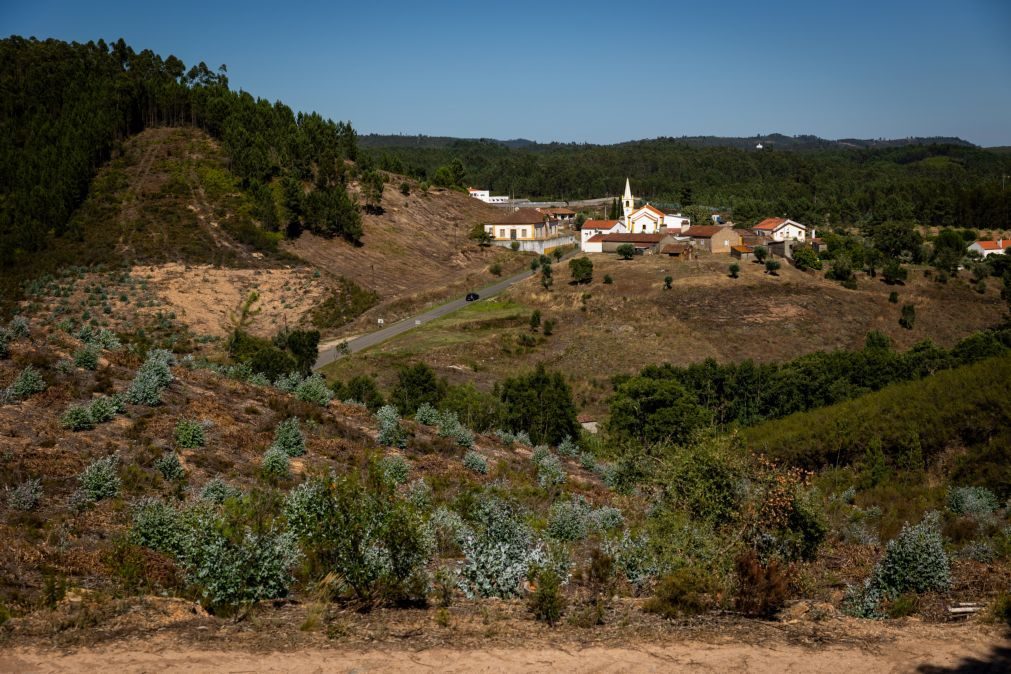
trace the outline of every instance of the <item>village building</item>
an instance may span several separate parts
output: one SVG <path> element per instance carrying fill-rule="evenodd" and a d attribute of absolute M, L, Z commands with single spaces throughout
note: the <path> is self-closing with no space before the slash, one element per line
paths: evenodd
<path fill-rule="evenodd" d="M 639 233 L 615 233 L 613 234 L 598 234 L 589 238 L 582 248 L 583 252 L 615 253 L 620 245 L 631 244 L 636 250 L 636 254 L 650 253 L 654 252 L 664 245 L 678 242 L 673 235 L 662 233 L 645 234 Z"/>
<path fill-rule="evenodd" d="M 479 190 L 472 187 L 468 188 L 469 195 L 486 203 L 493 204 L 507 204 L 510 200 L 508 196 L 495 196 L 491 195 L 489 190 Z"/>
<path fill-rule="evenodd" d="M 556 208 L 539 208 L 541 212 L 566 224 L 573 222 L 575 220 L 576 212 L 567 208 Z"/>
<path fill-rule="evenodd" d="M 688 237 L 694 247 L 706 250 L 712 253 L 730 253 L 733 246 L 741 245 L 741 237 L 734 228 L 727 226 L 705 225 L 692 227 L 682 233 L 682 237 Z"/>
<path fill-rule="evenodd" d="M 679 214 L 669 214 L 648 203 L 638 208 L 634 207 L 635 201 L 631 191 L 630 181 L 626 179 L 625 191 L 622 199 L 623 217 L 627 232 L 632 233 L 652 234 L 675 231 L 679 232 L 690 225 L 689 219 Z"/>
<path fill-rule="evenodd" d="M 694 248 L 688 243 L 667 243 L 662 246 L 659 251 L 660 254 L 683 261 L 691 260 L 694 255 Z"/>
<path fill-rule="evenodd" d="M 785 218 L 767 218 L 756 225 L 752 230 L 758 235 L 774 241 L 784 241 L 788 240 L 803 241 L 808 237 L 808 228 L 804 225 L 792 220 Z M 815 233 L 811 231 L 811 237 Z"/>
<path fill-rule="evenodd" d="M 730 255 L 742 261 L 752 261 L 755 259 L 754 250 L 754 246 L 749 245 L 741 243 L 743 244 L 731 246 Z"/>
<path fill-rule="evenodd" d="M 542 253 L 557 247 L 575 243 L 575 238 L 570 229 L 559 220 L 535 208 L 514 208 L 503 212 L 484 225 L 485 230 L 492 238 L 492 244 L 507 247 L 514 247 L 519 250 Z"/>
<path fill-rule="evenodd" d="M 602 252 L 599 250 L 592 251 L 586 249 L 586 244 L 589 239 L 599 234 L 620 233 L 625 231 L 623 223 L 619 220 L 588 220 L 584 222 L 580 231 L 580 247 L 583 252 Z"/>
<path fill-rule="evenodd" d="M 968 251 L 973 251 L 978 253 L 984 258 L 994 254 L 1005 254 L 1011 242 L 1011 240 L 1005 240 L 1002 238 L 995 241 L 976 241 L 968 247 Z"/>

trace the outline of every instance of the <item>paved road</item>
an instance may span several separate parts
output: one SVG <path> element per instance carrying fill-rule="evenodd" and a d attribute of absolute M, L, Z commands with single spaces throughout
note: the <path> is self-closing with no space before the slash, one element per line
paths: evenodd
<path fill-rule="evenodd" d="M 348 345 L 352 353 L 366 349 L 428 322 L 456 311 L 468 304 L 464 298 L 458 298 L 428 311 L 410 317 L 349 341 Z M 531 276 L 533 272 L 526 270 L 477 291 L 482 300 L 493 297 L 512 285 Z M 335 346 L 320 352 L 314 368 L 318 370 L 342 357 Z M 576 251 L 570 251 L 561 259 L 564 260 Z"/>

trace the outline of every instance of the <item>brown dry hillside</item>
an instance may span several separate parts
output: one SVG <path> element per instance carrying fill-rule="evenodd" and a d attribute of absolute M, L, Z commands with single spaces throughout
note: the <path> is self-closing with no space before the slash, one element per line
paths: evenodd
<path fill-rule="evenodd" d="M 998 324 L 1007 308 L 994 286 L 981 295 L 962 277 L 943 285 L 925 278 L 917 268 L 906 285 L 893 287 L 861 275 L 857 290 L 848 290 L 816 273 L 803 273 L 785 264 L 777 277 L 765 274 L 760 264 L 744 263 L 738 280 L 727 275 L 728 255 L 710 255 L 686 264 L 651 255 L 624 262 L 611 255 L 593 255 L 594 277 L 590 285 L 570 286 L 568 268 L 558 269 L 552 291 L 544 291 L 536 277 L 514 286 L 496 301 L 482 302 L 330 366 L 326 374 L 342 379 L 365 371 L 377 375 L 382 383 L 391 383 L 399 364 L 423 359 L 453 381 L 465 380 L 487 385 L 541 362 L 563 370 L 578 387 L 580 403 L 596 409 L 610 389 L 608 377 L 664 362 L 686 364 L 712 358 L 722 362 L 745 360 L 781 361 L 818 350 L 861 348 L 868 331 L 879 330 L 889 335 L 900 350 L 926 338 L 948 347 L 972 332 Z M 531 332 L 528 321 L 535 308 L 545 320 L 556 321 L 552 336 Z M 900 307 L 906 303 L 916 306 L 917 318 L 912 331 L 899 326 Z M 664 290 L 663 277 L 673 276 L 672 290 Z M 892 290 L 899 292 L 898 304 L 887 301 Z M 613 284 L 603 284 L 605 274 L 613 277 Z"/>
<path fill-rule="evenodd" d="M 334 275 L 343 276 L 379 294 L 381 303 L 355 326 L 355 330 L 366 329 L 379 316 L 389 319 L 399 318 L 418 306 L 442 300 L 468 289 L 483 286 L 496 280 L 488 269 L 497 262 L 505 275 L 528 264 L 529 256 L 495 247 L 482 248 L 467 237 L 473 226 L 486 221 L 498 211 L 493 207 L 459 192 L 434 188 L 424 194 L 415 182 L 408 197 L 399 192 L 400 177 L 394 176 L 385 186 L 382 203 L 385 212 L 381 215 L 363 214 L 363 245 L 356 246 L 339 239 L 328 239 L 305 233 L 298 239 L 284 244 L 284 249 Z"/>

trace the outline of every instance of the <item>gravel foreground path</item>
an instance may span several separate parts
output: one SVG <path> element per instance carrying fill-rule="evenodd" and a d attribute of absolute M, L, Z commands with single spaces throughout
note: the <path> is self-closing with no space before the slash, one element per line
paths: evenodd
<path fill-rule="evenodd" d="M 314 673 L 319 672 L 446 672 L 450 673 L 531 672 L 580 672 L 601 673 L 624 672 L 743 672 L 757 674 L 792 672 L 869 673 L 884 672 L 920 672 L 931 674 L 946 672 L 1011 672 L 1011 642 L 990 643 L 971 641 L 923 639 L 912 636 L 871 649 L 852 646 L 807 647 L 779 644 L 767 647 L 736 643 L 719 644 L 687 642 L 626 648 L 602 647 L 574 648 L 493 648 L 477 650 L 456 650 L 452 649 L 343 651 L 338 649 L 264 653 L 191 648 L 155 640 L 142 643 L 130 642 L 97 649 L 81 649 L 64 653 L 19 648 L 0 654 L 0 672 L 155 672 L 159 673 L 276 672 Z"/>

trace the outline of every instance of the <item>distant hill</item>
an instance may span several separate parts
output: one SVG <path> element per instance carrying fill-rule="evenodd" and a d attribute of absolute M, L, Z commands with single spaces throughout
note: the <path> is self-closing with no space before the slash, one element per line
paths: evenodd
<path fill-rule="evenodd" d="M 618 146 L 655 140 L 674 141 L 693 147 L 722 147 L 750 149 L 761 143 L 762 148 L 801 151 L 810 150 L 887 148 L 917 145 L 952 145 L 966 147 L 977 147 L 973 144 L 958 137 L 910 137 L 898 139 L 869 139 L 847 138 L 833 140 L 811 135 L 799 135 L 791 136 L 776 133 L 747 137 L 695 136 L 672 136 L 635 140 L 612 144 Z M 522 138 L 507 140 L 484 138 L 462 138 L 443 136 L 380 134 L 359 135 L 360 146 L 368 148 L 420 148 L 435 149 L 451 147 L 461 142 L 474 142 L 500 145 L 512 149 L 554 148 L 567 146 L 604 147 L 609 145 L 589 143 L 544 143 Z"/>

